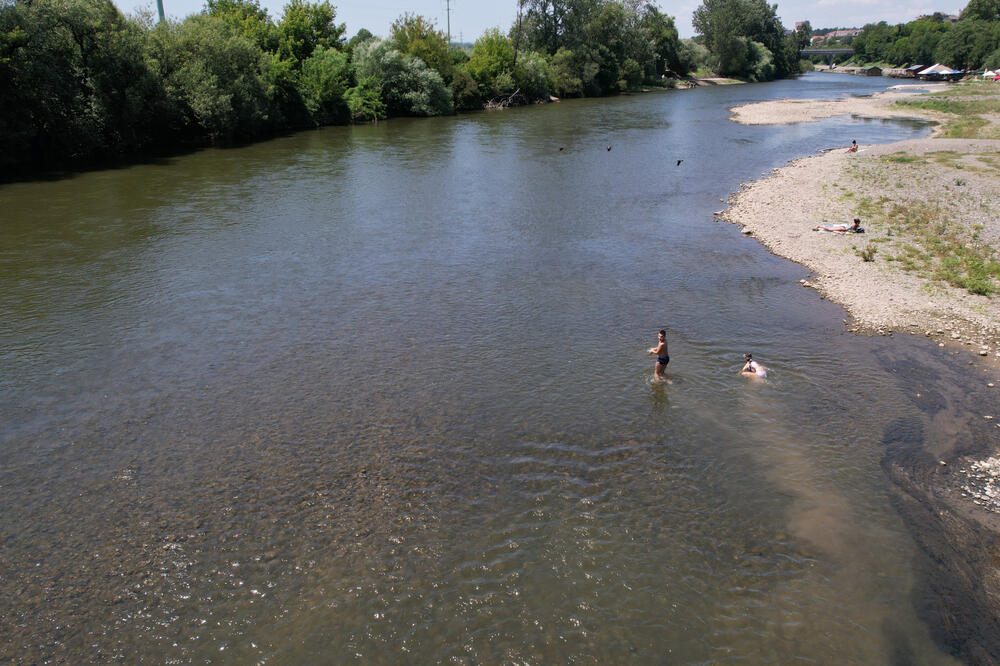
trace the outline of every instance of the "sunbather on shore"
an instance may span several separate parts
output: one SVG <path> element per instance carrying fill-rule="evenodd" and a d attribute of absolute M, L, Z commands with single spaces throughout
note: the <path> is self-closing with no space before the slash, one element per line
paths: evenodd
<path fill-rule="evenodd" d="M 855 217 L 851 224 L 843 224 L 828 226 L 824 225 L 820 225 L 813 228 L 814 231 L 824 231 L 836 233 L 856 233 L 860 232 L 860 219 Z"/>

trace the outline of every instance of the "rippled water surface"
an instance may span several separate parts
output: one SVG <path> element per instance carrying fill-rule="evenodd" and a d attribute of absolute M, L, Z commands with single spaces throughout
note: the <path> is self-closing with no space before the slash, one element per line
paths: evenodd
<path fill-rule="evenodd" d="M 881 79 L 812 75 L 801 80 L 568 102 L 497 113 L 318 130 L 239 149 L 205 151 L 156 163 L 0 188 L 0 579 L 0 655 L 13 661 L 483 663 L 948 663 L 915 611 L 917 550 L 889 501 L 879 442 L 890 423 L 922 419 L 885 368 L 885 358 L 905 355 L 900 340 L 859 338 L 844 332 L 842 310 L 798 285 L 806 270 L 776 258 L 711 215 L 740 183 L 817 149 L 922 136 L 925 126 L 844 118 L 788 127 L 742 127 L 728 121 L 728 106 L 753 100 L 869 93 L 890 85 Z M 669 383 L 652 383 L 648 349 L 661 326 L 669 330 Z M 748 382 L 736 375 L 745 350 L 771 368 L 768 382 Z"/>

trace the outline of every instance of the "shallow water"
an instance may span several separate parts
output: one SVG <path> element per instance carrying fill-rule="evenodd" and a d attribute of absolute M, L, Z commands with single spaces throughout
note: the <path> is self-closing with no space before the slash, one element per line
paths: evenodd
<path fill-rule="evenodd" d="M 846 334 L 842 310 L 798 285 L 806 270 L 776 258 L 711 215 L 740 183 L 818 149 L 923 136 L 925 125 L 840 118 L 786 127 L 742 127 L 728 121 L 728 106 L 754 100 L 872 93 L 893 81 L 813 74 L 796 81 L 565 102 L 498 113 L 319 130 L 238 149 L 209 150 L 156 163 L 0 188 L 0 364 L 0 563 L 0 655 L 17 661 L 448 662 L 702 662 L 950 663 L 915 610 L 917 548 L 889 501 L 880 444 L 887 427 L 927 419 L 887 368 L 923 343 Z M 669 330 L 670 383 L 652 383 L 649 348 L 661 326 Z M 767 382 L 749 382 L 736 375 L 747 350 L 771 370 Z"/>

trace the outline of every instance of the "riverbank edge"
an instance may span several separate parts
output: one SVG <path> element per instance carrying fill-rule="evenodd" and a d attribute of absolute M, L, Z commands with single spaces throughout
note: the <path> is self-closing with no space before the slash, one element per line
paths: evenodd
<path fill-rule="evenodd" d="M 914 605 L 927 621 L 935 640 L 953 655 L 971 664 L 994 664 L 1000 658 L 1000 516 L 976 505 L 964 491 L 968 464 L 997 454 L 996 422 L 992 413 L 982 414 L 982 407 L 996 405 L 997 388 L 984 388 L 985 381 L 958 405 L 941 396 L 929 397 L 913 390 L 919 383 L 918 373 L 885 366 L 917 408 L 932 416 L 932 433 L 908 434 L 894 424 L 884 434 L 882 467 L 891 485 L 891 499 L 923 555 L 919 568 L 923 574 L 914 589 Z M 930 314 L 957 296 L 953 290 L 942 290 L 944 301 L 931 299 L 918 278 L 859 260 L 850 236 L 811 231 L 814 225 L 828 222 L 815 217 L 816 206 L 825 206 L 832 223 L 848 222 L 845 203 L 833 201 L 827 183 L 839 183 L 858 154 L 835 148 L 820 155 L 799 158 L 753 182 L 743 183 L 717 218 L 738 226 L 776 255 L 803 265 L 816 275 L 802 283 L 843 306 L 854 321 L 843 320 L 849 332 L 868 335 L 901 332 L 940 338 L 939 347 L 954 359 L 946 363 L 962 368 L 961 358 L 976 359 L 965 350 L 989 337 L 995 342 L 987 360 L 989 375 L 996 375 L 1000 345 L 997 322 L 970 322 L 959 316 L 920 320 L 921 313 Z M 838 100 L 785 100 L 734 107 L 732 120 L 746 124 L 789 124 L 848 114 L 876 118 L 913 118 L 941 122 L 936 114 L 893 108 L 896 95 L 881 93 L 873 97 Z M 859 154 L 879 155 L 911 150 L 984 149 L 1000 152 L 1000 142 L 964 142 L 934 138 L 864 147 Z M 912 309 L 900 306 L 914 290 L 929 307 Z M 952 380 L 961 395 L 967 375 Z M 959 293 L 957 302 L 968 300 Z"/>

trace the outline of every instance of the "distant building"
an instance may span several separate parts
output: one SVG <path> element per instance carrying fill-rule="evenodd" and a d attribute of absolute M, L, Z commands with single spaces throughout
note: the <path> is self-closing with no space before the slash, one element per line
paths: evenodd
<path fill-rule="evenodd" d="M 851 41 L 861 33 L 864 29 L 855 28 L 847 29 L 833 30 L 821 35 L 813 35 L 811 38 L 811 45 L 816 46 L 830 40 L 834 40 Z"/>
<path fill-rule="evenodd" d="M 835 30 L 828 33 L 827 32 L 826 39 L 847 38 L 852 39 L 858 36 L 862 31 L 862 29 L 853 28 L 851 29 Z"/>

